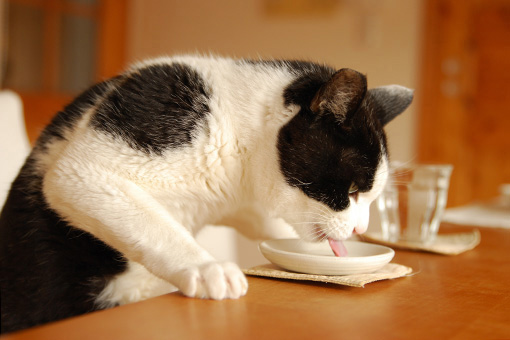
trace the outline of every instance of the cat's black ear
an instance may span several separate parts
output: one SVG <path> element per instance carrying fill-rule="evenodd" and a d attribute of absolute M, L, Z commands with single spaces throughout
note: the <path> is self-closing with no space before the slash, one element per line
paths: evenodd
<path fill-rule="evenodd" d="M 413 99 L 413 95 L 414 91 L 405 87 L 397 85 L 388 85 L 368 90 L 368 92 L 372 98 L 377 104 L 377 115 L 383 126 L 385 125 L 406 109 L 411 103 Z"/>
<path fill-rule="evenodd" d="M 322 86 L 316 94 L 311 103 L 310 108 L 313 112 L 320 114 L 333 114 L 338 122 L 342 123 L 356 112 L 364 97 L 367 91 L 367 83 L 366 78 L 363 74 L 351 69 L 344 68 L 336 72 L 327 83 Z"/>

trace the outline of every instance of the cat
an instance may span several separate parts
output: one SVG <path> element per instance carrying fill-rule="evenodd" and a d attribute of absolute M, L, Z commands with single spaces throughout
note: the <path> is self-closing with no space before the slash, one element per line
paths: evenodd
<path fill-rule="evenodd" d="M 9 332 L 109 307 L 141 300 L 177 289 L 185 296 L 214 299 L 239 298 L 247 293 L 247 279 L 235 263 L 217 261 L 196 243 L 194 237 L 205 224 L 227 225 L 263 239 L 281 217 L 306 241 L 328 240 L 336 256 L 345 256 L 342 240 L 367 229 L 370 203 L 379 195 L 388 177 L 388 154 L 384 126 L 408 107 L 412 101 L 413 91 L 395 84 L 367 90 L 366 76 L 354 70 L 333 68 L 312 62 L 284 60 L 238 60 L 213 56 L 183 55 L 157 58 L 136 63 L 121 75 L 94 85 L 57 114 L 42 133 L 12 186 L 0 217 L 0 275 L 2 332 Z"/>

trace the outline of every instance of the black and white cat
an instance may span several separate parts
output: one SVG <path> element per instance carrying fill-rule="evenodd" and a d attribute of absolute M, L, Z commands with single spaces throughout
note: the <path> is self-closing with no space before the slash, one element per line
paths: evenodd
<path fill-rule="evenodd" d="M 306 241 L 328 240 L 336 255 L 345 255 L 341 241 L 356 233 L 364 233 L 368 223 L 369 205 L 380 193 L 388 177 L 388 156 L 383 126 L 404 110 L 412 101 L 412 91 L 395 85 L 368 90 L 365 76 L 351 69 L 336 70 L 326 66 L 300 61 L 252 61 L 200 56 L 178 56 L 155 59 L 137 64 L 123 74 L 91 87 L 57 115 L 44 131 L 13 184 L 0 217 L 0 267 L 2 332 L 7 332 L 104 308 L 137 301 L 178 289 L 187 296 L 212 299 L 239 298 L 247 293 L 247 281 L 236 264 L 218 262 L 196 243 L 194 236 L 205 224 L 230 225 L 245 233 L 264 238 L 264 231 L 271 230 L 274 219 L 283 218 Z"/>

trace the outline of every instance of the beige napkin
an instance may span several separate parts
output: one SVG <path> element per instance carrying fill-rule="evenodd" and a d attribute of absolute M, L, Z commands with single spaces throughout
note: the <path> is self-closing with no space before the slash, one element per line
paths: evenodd
<path fill-rule="evenodd" d="M 477 203 L 465 206 L 446 209 L 441 220 L 448 223 L 471 226 L 505 228 L 510 230 L 510 209 L 497 202 L 491 202 L 489 203 Z"/>
<path fill-rule="evenodd" d="M 367 233 L 359 237 L 362 239 L 362 240 L 387 246 L 394 248 L 425 251 L 446 255 L 456 255 L 475 248 L 480 242 L 480 233 L 478 230 L 474 230 L 466 233 L 438 234 L 434 243 L 428 244 L 423 244 L 416 242 L 401 240 L 394 242 L 386 241 L 382 239 L 381 234 L 371 233 Z"/>
<path fill-rule="evenodd" d="M 356 274 L 339 276 L 325 275 L 305 274 L 286 271 L 272 264 L 262 265 L 254 267 L 250 269 L 244 269 L 243 272 L 247 275 L 286 279 L 313 281 L 338 284 L 355 287 L 364 287 L 365 284 L 381 280 L 398 278 L 409 274 L 412 272 L 412 268 L 397 264 L 389 263 L 380 269 L 372 273 L 364 274 Z"/>

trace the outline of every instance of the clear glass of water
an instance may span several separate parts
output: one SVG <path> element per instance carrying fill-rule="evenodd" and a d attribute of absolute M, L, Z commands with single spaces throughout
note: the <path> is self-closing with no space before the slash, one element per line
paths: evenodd
<path fill-rule="evenodd" d="M 392 165 L 392 173 L 384 190 L 377 200 L 377 205 L 381 218 L 382 238 L 387 241 L 394 242 L 400 239 L 408 241 L 429 244 L 435 241 L 439 228 L 442 215 L 446 206 L 450 177 L 453 167 L 452 165 Z"/>

